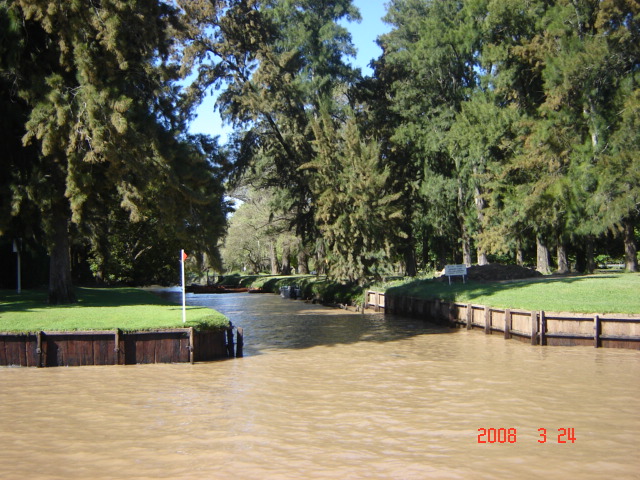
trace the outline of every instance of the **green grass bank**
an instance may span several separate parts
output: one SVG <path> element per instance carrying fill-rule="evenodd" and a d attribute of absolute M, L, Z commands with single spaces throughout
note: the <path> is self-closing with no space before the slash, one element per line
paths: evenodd
<path fill-rule="evenodd" d="M 230 322 L 224 315 L 211 309 L 203 307 L 187 307 L 186 323 L 182 323 L 182 307 L 167 301 L 149 292 L 134 288 L 76 288 L 78 304 L 53 306 L 47 305 L 47 291 L 26 291 L 18 294 L 14 291 L 0 290 L 0 332 L 72 331 L 99 330 L 145 331 L 159 329 L 193 327 L 199 330 L 217 330 L 227 328 Z"/>
<path fill-rule="evenodd" d="M 640 314 L 640 273 L 600 273 L 591 275 L 573 276 L 547 276 L 521 280 L 483 282 L 469 281 L 463 284 L 460 277 L 456 277 L 450 286 L 445 279 L 403 279 L 384 284 L 372 285 L 369 289 L 384 292 L 388 295 L 408 296 L 426 299 L 437 299 L 453 302 L 480 304 L 500 308 L 583 313 L 609 313 Z M 281 287 L 293 285 L 300 287 L 304 298 L 330 304 L 340 304 L 361 305 L 364 299 L 364 289 L 330 281 L 322 276 L 305 275 L 291 276 L 247 275 L 249 276 L 231 275 L 222 278 L 221 284 L 262 289 L 269 292 L 278 293 Z"/>
<path fill-rule="evenodd" d="M 282 287 L 291 286 L 299 287 L 302 291 L 302 297 L 306 299 L 312 299 L 318 302 L 329 304 L 338 304 L 357 305 L 362 304 L 364 297 L 364 289 L 355 285 L 345 285 L 328 279 L 324 276 L 308 275 L 291 275 L 287 276 L 261 275 L 229 275 L 221 278 L 219 283 L 228 286 L 234 286 L 261 289 L 266 292 L 279 293 Z"/>
<path fill-rule="evenodd" d="M 463 284 L 461 278 L 457 276 L 451 286 L 445 281 L 436 279 L 401 282 L 385 289 L 387 295 L 400 296 L 407 296 L 425 299 L 437 299 L 452 302 L 480 304 L 498 308 L 551 311 L 555 312 L 640 314 L 640 273 L 617 273 L 615 274 L 597 274 L 581 276 L 548 276 L 531 279 L 493 282 L 469 282 Z"/>

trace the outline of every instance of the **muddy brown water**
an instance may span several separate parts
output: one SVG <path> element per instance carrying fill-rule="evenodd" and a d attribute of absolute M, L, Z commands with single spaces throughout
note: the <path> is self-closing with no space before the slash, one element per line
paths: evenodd
<path fill-rule="evenodd" d="M 189 295 L 189 303 L 215 307 L 245 329 L 245 358 L 200 364 L 108 366 L 36 369 L 0 367 L 0 478 L 5 479 L 390 479 L 417 479 L 640 478 L 640 414 L 640 352 L 586 347 L 537 347 L 493 335 L 431 326 L 416 320 L 389 316 L 352 314 L 269 295 Z"/>

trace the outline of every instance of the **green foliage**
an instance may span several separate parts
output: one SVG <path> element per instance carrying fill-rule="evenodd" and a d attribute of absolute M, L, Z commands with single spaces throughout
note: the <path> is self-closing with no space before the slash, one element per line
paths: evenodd
<path fill-rule="evenodd" d="M 223 285 L 248 287 L 265 290 L 263 291 L 279 294 L 281 287 L 294 286 L 301 289 L 301 299 L 328 304 L 361 305 L 364 300 L 364 287 L 355 283 L 344 283 L 333 281 L 325 276 L 305 275 L 280 276 L 266 275 L 232 275 L 221 278 L 219 283 Z"/>
<path fill-rule="evenodd" d="M 315 199 L 317 225 L 326 249 L 329 277 L 341 281 L 366 283 L 367 279 L 380 275 L 378 269 L 385 264 L 401 213 L 397 201 L 400 195 L 389 191 L 389 170 L 381 163 L 378 142 L 363 138 L 355 122 L 355 117 L 351 114 L 342 130 L 333 122 L 325 109 L 318 121 L 313 123 L 315 138 L 315 158 L 300 168 L 312 171 L 312 189 Z"/>
<path fill-rule="evenodd" d="M 640 6 L 634 0 L 440 0 L 391 0 L 386 18 L 393 29 L 378 39 L 384 53 L 375 63 L 375 77 L 363 79 L 345 61 L 354 50 L 343 22 L 360 18 L 350 0 L 311 1 L 307 0 L 106 0 L 95 5 L 47 0 L 1 0 L 0 5 L 0 131 L 8 160 L 0 166 L 0 232 L 37 242 L 43 239 L 52 255 L 52 299 L 71 300 L 68 252 L 90 266 L 102 281 L 169 281 L 176 252 L 184 246 L 195 258 L 197 268 L 220 267 L 218 248 L 228 212 L 221 180 L 230 173 L 231 187 L 255 196 L 232 217 L 225 253 L 228 269 L 278 272 L 307 271 L 308 264 L 340 281 L 362 284 L 401 268 L 410 275 L 452 262 L 482 262 L 497 257 L 531 262 L 538 245 L 541 270 L 548 254 L 543 245 L 557 249 L 559 270 L 567 257 L 587 266 L 597 246 L 603 254 L 624 246 L 626 268 L 637 269 L 636 228 L 640 219 L 638 157 Z M 221 89 L 217 107 L 235 130 L 227 152 L 219 149 L 217 140 L 183 134 L 191 110 L 210 88 Z M 194 72 L 196 76 L 182 96 L 175 82 Z"/>
<path fill-rule="evenodd" d="M 97 3 L 13 0 L 0 2 L 0 21 L 9 21 L 11 35 L 3 36 L 1 49 L 14 52 L 0 68 L 1 101 L 16 104 L 9 119 L 10 127 L 0 133 L 12 145 L 7 163 L 10 198 L 2 204 L 0 228 L 20 236 L 35 236 L 46 243 L 51 256 L 50 299 L 64 303 L 73 300 L 69 264 L 70 234 L 76 257 L 85 254 L 102 281 L 143 281 L 166 276 L 160 271 L 169 265 L 167 252 L 178 244 L 216 263 L 218 238 L 224 231 L 226 209 L 221 181 L 223 156 L 211 140 L 183 135 L 185 127 L 176 82 L 180 76 L 170 57 L 181 18 L 174 5 L 157 0 L 104 1 Z M 141 252 L 146 252 L 155 259 L 146 266 L 136 260 Z"/>
<path fill-rule="evenodd" d="M 634 98 L 640 61 L 638 20 L 640 11 L 636 1 L 535 1 L 513 0 L 501 2 L 396 0 L 390 3 L 387 18 L 394 28 L 379 39 L 385 52 L 376 64 L 374 87 L 387 93 L 379 114 L 379 131 L 389 135 L 385 152 L 401 152 L 412 167 L 400 171 L 409 178 L 419 178 L 419 186 L 409 192 L 418 209 L 412 221 L 425 262 L 437 255 L 440 262 L 460 262 L 460 254 L 448 250 L 462 246 L 462 260 L 469 264 L 471 245 L 478 247 L 478 261 L 489 252 L 523 259 L 524 252 L 537 238 L 563 251 L 568 244 L 577 252 L 607 231 L 623 231 L 628 265 L 636 264 L 632 231 L 638 220 L 634 157 Z"/>
<path fill-rule="evenodd" d="M 283 266 L 290 265 L 290 254 L 297 249 L 299 241 L 291 231 L 291 225 L 294 215 L 280 214 L 273 194 L 268 189 L 258 192 L 250 188 L 241 193 L 233 193 L 241 198 L 242 203 L 229 219 L 229 225 L 222 253 L 222 257 L 225 271 L 237 270 L 252 273 L 269 272 L 273 274 L 280 273 Z"/>

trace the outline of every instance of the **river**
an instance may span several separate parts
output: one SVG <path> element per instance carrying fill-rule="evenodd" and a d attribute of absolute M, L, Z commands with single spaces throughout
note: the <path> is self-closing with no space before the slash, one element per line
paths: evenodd
<path fill-rule="evenodd" d="M 225 295 L 189 295 L 188 303 L 210 306 L 226 314 L 245 331 L 245 357 L 211 363 L 53 368 L 0 368 L 0 478 L 7 479 L 364 479 L 565 479 L 640 478 L 640 411 L 640 352 L 586 347 L 538 347 L 494 335 L 431 326 L 418 320 L 378 315 L 355 314 L 269 295 L 229 294 Z"/>

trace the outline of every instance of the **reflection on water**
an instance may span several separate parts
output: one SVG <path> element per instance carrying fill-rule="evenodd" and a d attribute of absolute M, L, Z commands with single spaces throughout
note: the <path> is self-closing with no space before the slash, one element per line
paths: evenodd
<path fill-rule="evenodd" d="M 352 314 L 267 295 L 230 294 L 189 297 L 189 303 L 214 306 L 246 330 L 246 358 L 202 364 L 116 366 L 36 369 L 0 368 L 0 416 L 0 479 L 126 478 L 217 479 L 351 479 L 582 478 L 638 478 L 640 426 L 637 403 L 640 393 L 640 352 L 582 347 L 537 347 L 480 333 L 429 327 L 416 320 Z M 480 428 L 517 428 L 516 443 L 477 444 Z M 575 428 L 576 443 L 558 444 L 558 428 Z M 541 445 L 538 428 L 547 428 L 547 442 Z"/>

